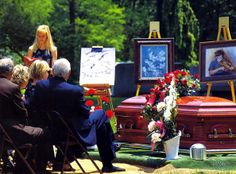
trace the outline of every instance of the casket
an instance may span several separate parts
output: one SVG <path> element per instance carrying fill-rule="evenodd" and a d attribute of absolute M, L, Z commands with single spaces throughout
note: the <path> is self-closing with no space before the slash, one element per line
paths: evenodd
<path fill-rule="evenodd" d="M 141 112 L 144 107 L 146 100 L 145 96 L 136 96 L 127 99 L 121 102 L 121 104 L 116 108 L 115 109 L 115 114 L 117 118 L 117 130 L 116 139 L 119 141 L 123 141 L 131 143 L 134 143 L 149 144 L 149 142 L 147 136 L 148 135 L 147 128 L 148 122 L 142 117 Z"/>
<path fill-rule="evenodd" d="M 182 97 L 177 100 L 178 110 L 178 114 L 176 120 L 177 124 L 177 128 L 182 131 L 181 143 L 180 148 L 188 148 L 192 145 L 196 143 L 200 143 L 205 145 L 207 149 L 235 149 L 236 147 L 236 103 L 226 99 L 215 97 L 208 97 L 193 96 L 189 97 Z"/>
<path fill-rule="evenodd" d="M 189 96 L 187 97 L 182 97 L 177 100 L 178 109 L 178 113 L 176 119 L 177 129 L 182 131 L 182 134 L 180 142 L 180 148 L 185 148 L 189 149 L 192 145 L 196 143 L 200 143 L 205 145 L 207 149 L 231 149 L 236 148 L 236 104 L 229 100 L 217 97 Z M 118 129 L 116 137 L 118 141 L 123 141 L 133 143 L 149 144 L 150 142 L 147 137 L 148 133 L 147 128 L 148 122 L 141 116 L 141 112 L 146 102 L 145 96 L 137 96 L 125 100 L 115 109 L 115 113 L 117 117 L 117 123 Z"/>

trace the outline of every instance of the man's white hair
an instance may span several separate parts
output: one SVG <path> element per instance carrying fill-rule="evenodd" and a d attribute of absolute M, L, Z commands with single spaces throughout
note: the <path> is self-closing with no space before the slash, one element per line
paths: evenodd
<path fill-rule="evenodd" d="M 3 75 L 4 75 L 13 71 L 14 65 L 13 61 L 11 60 L 13 59 L 7 58 L 3 58 L 1 59 L 0 60 L 0 74 Z"/>
<path fill-rule="evenodd" d="M 66 59 L 65 58 L 61 58 L 57 60 L 54 63 L 54 64 L 52 68 L 53 68 L 54 76 L 61 77 L 65 78 L 68 74 L 70 72 L 71 68 L 70 62 Z"/>

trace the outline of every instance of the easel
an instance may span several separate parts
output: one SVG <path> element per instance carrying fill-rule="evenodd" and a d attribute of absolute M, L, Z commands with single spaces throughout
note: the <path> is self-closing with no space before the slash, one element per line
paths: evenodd
<path fill-rule="evenodd" d="M 161 38 L 160 31 L 160 22 L 158 21 L 151 21 L 150 23 L 149 34 L 148 39 L 152 38 L 153 35 L 153 38 L 157 38 L 159 39 Z M 138 96 L 141 88 L 141 84 L 137 84 L 136 96 Z"/>
<path fill-rule="evenodd" d="M 217 41 L 219 41 L 221 36 L 222 31 L 223 33 L 223 39 L 226 40 L 232 40 L 231 33 L 230 35 L 229 22 L 229 17 L 219 17 L 219 24 L 218 28 Z M 229 84 L 231 92 L 232 97 L 232 101 L 235 102 L 236 102 L 235 95 L 234 84 L 233 80 L 230 80 L 226 82 Z M 207 96 L 210 96 L 210 92 L 212 87 L 212 82 L 208 82 L 207 85 Z"/>
<path fill-rule="evenodd" d="M 106 96 L 108 99 L 108 103 L 110 107 L 110 110 L 114 113 L 114 109 L 111 96 L 111 85 L 109 84 L 82 84 L 81 87 L 82 85 L 85 89 L 85 91 L 84 95 L 86 96 L 90 96 L 90 95 L 86 89 L 87 88 L 91 88 L 95 89 L 95 93 L 93 94 L 97 99 L 97 103 L 102 109 L 102 101 L 101 97 L 104 96 Z M 92 48 L 92 52 L 101 52 L 103 48 L 103 46 L 93 46 Z M 115 115 L 113 115 L 113 117 L 112 118 L 115 125 L 114 126 L 116 129 L 116 124 L 117 124 L 116 120 Z M 113 131 L 116 132 L 116 130 Z"/>
<path fill-rule="evenodd" d="M 114 109 L 111 96 L 111 89 L 110 91 L 111 86 L 108 84 L 83 84 L 82 86 L 85 88 L 91 88 L 95 89 L 94 97 L 95 96 L 97 97 L 97 101 L 99 106 L 102 107 L 102 103 L 101 96 L 105 96 L 108 97 L 110 108 L 113 112 L 114 110 Z M 90 94 L 85 89 L 85 96 L 89 96 Z"/>

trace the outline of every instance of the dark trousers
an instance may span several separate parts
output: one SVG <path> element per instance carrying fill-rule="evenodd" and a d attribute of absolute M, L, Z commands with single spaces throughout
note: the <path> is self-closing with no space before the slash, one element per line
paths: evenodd
<path fill-rule="evenodd" d="M 101 160 L 104 164 L 111 163 L 112 160 L 116 157 L 115 155 L 115 151 L 113 142 L 114 138 L 113 132 L 108 118 L 103 110 L 97 110 L 89 116 L 90 122 L 95 125 L 96 131 L 96 141 Z M 73 155 L 78 157 L 81 155 L 82 151 L 79 147 L 75 146 L 77 147 L 69 147 L 68 152 Z M 57 153 L 56 160 L 56 162 L 62 162 L 63 157 L 61 153 Z M 74 159 L 68 155 L 69 160 L 71 161 Z"/>
<path fill-rule="evenodd" d="M 26 144 L 24 143 L 29 143 L 33 145 L 31 152 L 32 153 L 28 156 L 32 159 L 29 159 L 30 163 L 34 169 L 35 170 L 40 173 L 42 173 L 46 171 L 46 167 L 48 159 L 48 148 L 50 147 L 49 138 L 49 133 L 47 129 L 43 129 L 38 127 L 27 126 L 22 124 L 15 124 L 10 126 L 6 126 L 6 128 L 9 134 L 17 145 Z M 16 160 L 15 173 L 19 174 L 23 173 L 27 173 L 27 170 L 25 166 L 22 161 L 16 153 Z M 23 150 L 22 153 L 25 154 L 27 150 Z"/>

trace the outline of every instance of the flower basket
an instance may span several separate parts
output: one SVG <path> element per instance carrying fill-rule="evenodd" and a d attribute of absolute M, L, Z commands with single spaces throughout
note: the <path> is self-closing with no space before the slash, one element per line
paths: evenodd
<path fill-rule="evenodd" d="M 180 158 L 178 155 L 180 142 L 181 132 L 179 131 L 178 135 L 168 140 L 163 142 L 164 149 L 166 156 L 166 158 L 164 159 L 168 160 L 172 160 Z"/>
<path fill-rule="evenodd" d="M 164 79 L 158 79 L 155 88 L 150 89 L 150 94 L 146 96 L 147 100 L 146 104 L 142 112 L 143 117 L 149 121 L 148 128 L 150 133 L 152 150 L 156 150 L 156 144 L 163 142 L 166 147 L 167 159 L 175 159 L 178 157 L 178 153 L 180 134 L 176 132 L 176 125 L 175 120 L 177 113 L 177 107 L 176 102 L 177 98 L 184 96 L 188 96 L 194 93 L 200 89 L 200 83 L 196 74 L 195 77 L 191 76 L 189 72 L 185 70 L 178 70 L 164 75 Z M 168 147 L 173 147 L 177 149 L 168 150 L 167 151 Z M 169 141 L 171 144 L 176 143 L 173 145 L 169 145 Z"/>

